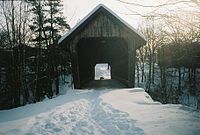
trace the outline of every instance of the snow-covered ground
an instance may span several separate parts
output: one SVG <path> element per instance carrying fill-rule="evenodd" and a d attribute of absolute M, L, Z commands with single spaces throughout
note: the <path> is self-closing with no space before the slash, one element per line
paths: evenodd
<path fill-rule="evenodd" d="M 163 105 L 158 102 L 154 102 L 150 96 L 142 88 L 124 89 L 109 89 L 87 90 L 74 90 L 69 88 L 70 84 L 70 77 L 61 76 L 60 84 L 64 87 L 60 87 L 61 95 L 52 99 L 47 99 L 42 102 L 31 104 L 13 109 L 0 111 L 0 135 L 200 135 L 200 113 L 188 107 L 181 105 L 171 105 L 173 104 Z M 108 74 L 104 74 L 106 78 Z M 99 67 L 103 70 L 102 66 Z"/>
<path fill-rule="evenodd" d="M 127 89 L 81 90 L 68 90 L 66 94 L 62 95 L 50 100 L 46 100 L 35 104 L 31 104 L 21 107 L 9 110 L 0 111 L 0 135 L 42 135 L 44 134 L 49 135 L 94 135 L 92 134 L 101 135 L 116 135 L 120 134 L 125 135 L 145 135 L 143 134 L 152 135 L 196 135 L 200 134 L 200 113 L 181 105 L 163 105 L 157 102 L 154 102 L 148 94 L 142 88 L 136 88 L 132 89 Z"/>

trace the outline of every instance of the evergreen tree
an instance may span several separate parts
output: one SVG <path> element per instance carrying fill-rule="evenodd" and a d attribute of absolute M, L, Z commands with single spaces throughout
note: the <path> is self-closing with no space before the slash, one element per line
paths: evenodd
<path fill-rule="evenodd" d="M 70 28 L 68 24 L 67 24 L 63 15 L 62 14 L 62 9 L 63 5 L 61 4 L 61 0 L 57 0 L 51 1 L 53 0 L 39 1 L 32 1 L 30 0 L 28 1 L 32 7 L 31 11 L 33 15 L 32 24 L 29 26 L 33 33 L 34 37 L 32 40 L 37 48 L 36 61 L 36 73 L 34 93 L 35 97 L 37 98 L 36 101 L 38 101 L 42 100 L 43 96 L 46 95 L 51 98 L 53 95 L 54 91 L 57 91 L 54 93 L 58 94 L 58 85 L 56 90 L 51 89 L 52 80 L 58 80 L 58 73 L 57 71 L 58 63 L 55 52 L 55 49 L 57 49 L 57 42 L 60 37 L 60 34 Z M 44 82 L 49 85 L 47 86 L 43 86 Z M 43 87 L 47 87 L 43 89 Z"/>
<path fill-rule="evenodd" d="M 46 10 L 47 14 L 47 17 L 45 21 L 45 30 L 49 31 L 48 35 L 49 39 L 49 44 L 51 44 L 55 45 L 60 37 L 60 34 L 64 32 L 65 31 L 67 30 L 65 29 L 70 29 L 70 28 L 69 24 L 67 24 L 63 15 L 62 10 L 63 5 L 60 3 L 63 1 L 59 0 L 53 0 L 55 1 L 50 0 L 47 0 L 46 3 L 46 5 L 48 10 Z"/>
<path fill-rule="evenodd" d="M 33 24 L 29 25 L 30 28 L 33 33 L 32 43 L 33 42 L 35 42 L 35 45 L 38 45 L 38 47 L 41 47 L 43 43 L 43 42 L 46 38 L 45 39 L 46 34 L 43 28 L 44 23 L 45 19 L 44 2 L 45 1 L 34 1 L 31 0 L 27 1 L 32 7 L 30 11 L 31 12 L 33 17 L 31 21 L 32 23 Z"/>
<path fill-rule="evenodd" d="M 42 66 L 44 62 L 42 62 L 42 53 L 43 48 L 46 48 L 48 44 L 47 39 L 46 33 L 45 33 L 43 25 L 44 26 L 45 15 L 44 4 L 45 4 L 44 1 L 34 1 L 28 0 L 27 2 L 29 3 L 32 8 L 31 8 L 30 12 L 31 12 L 33 17 L 31 21 L 32 21 L 32 24 L 30 25 L 29 26 L 32 32 L 33 32 L 31 41 L 34 43 L 37 50 L 35 56 L 35 63 L 36 61 L 35 68 L 35 77 L 34 81 L 35 83 L 33 93 L 36 102 L 37 101 L 41 101 L 44 95 L 42 94 L 45 94 L 42 89 L 40 85 L 40 82 L 44 76 L 42 72 L 45 71 Z"/>
<path fill-rule="evenodd" d="M 60 52 L 59 48 L 57 46 L 58 39 L 61 37 L 61 33 L 62 33 L 68 29 L 70 29 L 69 24 L 67 24 L 63 15 L 62 10 L 63 5 L 60 3 L 63 1 L 59 0 L 55 0 L 53 1 L 51 0 L 47 0 L 45 4 L 46 6 L 46 16 L 45 25 L 44 29 L 47 31 L 48 37 L 48 42 L 50 46 L 48 48 L 48 66 L 50 78 L 52 80 L 55 82 L 56 86 L 55 90 L 52 89 L 52 90 L 55 94 L 59 94 L 58 79 L 58 71 L 57 66 L 58 68 L 59 60 L 58 62 Z"/>
<path fill-rule="evenodd" d="M 36 1 L 28 0 L 32 7 L 31 11 L 33 14 L 32 23 L 33 24 L 29 25 L 31 30 L 34 32 L 32 41 L 39 43 L 40 42 L 42 43 L 44 47 L 48 48 L 50 46 L 48 45 L 56 44 L 62 33 L 70 28 L 69 24 L 66 23 L 65 19 L 66 19 L 63 15 L 62 11 L 63 9 L 63 5 L 61 0 L 56 0 Z"/>

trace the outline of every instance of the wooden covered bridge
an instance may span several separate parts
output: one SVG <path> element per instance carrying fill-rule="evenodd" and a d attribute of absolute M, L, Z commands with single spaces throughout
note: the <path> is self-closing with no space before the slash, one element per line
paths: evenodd
<path fill-rule="evenodd" d="M 58 43 L 59 43 L 61 47 L 71 53 L 72 66 L 72 70 L 74 85 L 75 88 L 83 88 L 84 85 L 90 81 L 94 80 L 95 65 L 99 63 L 108 63 L 111 68 L 111 79 L 117 80 L 123 84 L 127 87 L 134 87 L 135 77 L 135 69 L 136 49 L 146 44 L 144 36 L 140 34 L 132 27 L 128 24 L 112 11 L 104 5 L 100 4 L 94 9 L 73 28 L 68 32 L 62 36 Z"/>

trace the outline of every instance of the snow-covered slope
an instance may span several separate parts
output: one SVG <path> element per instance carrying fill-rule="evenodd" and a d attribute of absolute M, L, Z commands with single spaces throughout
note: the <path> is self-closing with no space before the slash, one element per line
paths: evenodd
<path fill-rule="evenodd" d="M 200 134 L 200 113 L 192 110 L 191 109 L 181 105 L 162 105 L 158 102 L 154 102 L 148 94 L 142 88 L 136 88 L 132 89 L 121 89 L 99 90 L 68 90 L 66 94 L 50 100 L 17 108 L 9 110 L 0 111 L 0 134 L 15 135 L 37 135 L 41 134 L 52 135 L 58 134 L 59 135 L 94 135 L 92 134 L 101 135 L 116 135 L 120 134 L 125 135 L 171 135 L 196 135 Z"/>

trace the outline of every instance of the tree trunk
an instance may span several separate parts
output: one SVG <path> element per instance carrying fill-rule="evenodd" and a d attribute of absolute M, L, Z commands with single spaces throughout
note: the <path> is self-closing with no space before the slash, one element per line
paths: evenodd
<path fill-rule="evenodd" d="M 139 63 L 137 61 L 136 65 L 137 71 L 137 85 L 139 88 L 140 78 L 139 67 Z"/>
<path fill-rule="evenodd" d="M 40 101 L 41 97 L 40 92 L 38 87 L 38 83 L 40 75 L 40 66 L 41 52 L 42 36 L 42 23 L 41 8 L 41 2 L 39 1 L 38 0 L 39 4 L 39 10 L 38 14 L 39 24 L 39 38 L 37 50 L 36 61 L 37 59 L 36 66 L 36 74 L 35 85 L 34 96 L 36 99 L 36 101 Z"/>
<path fill-rule="evenodd" d="M 163 103 L 167 103 L 167 97 L 166 84 L 166 67 L 162 66 L 164 67 L 160 67 L 161 79 L 161 89 L 162 93 L 161 91 L 162 95 L 161 93 L 162 97 L 162 101 Z"/>
<path fill-rule="evenodd" d="M 182 94 L 181 93 L 181 68 L 179 66 L 178 71 L 178 95 Z"/>
<path fill-rule="evenodd" d="M 151 78 L 152 74 L 151 76 L 152 72 L 152 59 L 150 55 L 149 62 L 149 69 L 148 80 L 147 84 L 148 82 L 148 90 L 150 90 L 151 86 L 151 80 L 152 82 Z"/>

